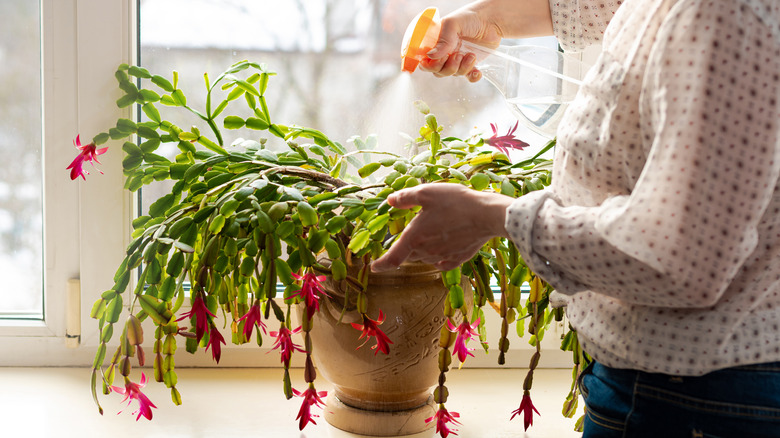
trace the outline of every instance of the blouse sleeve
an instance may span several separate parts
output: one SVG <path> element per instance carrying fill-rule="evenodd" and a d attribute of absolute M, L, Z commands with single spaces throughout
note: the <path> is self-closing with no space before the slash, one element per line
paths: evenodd
<path fill-rule="evenodd" d="M 605 29 L 614 15 L 617 9 L 623 1 L 617 0 L 550 0 L 550 6 L 554 33 L 564 51 L 580 51 L 590 45 L 600 43 Z"/>
<path fill-rule="evenodd" d="M 634 304 L 662 307 L 709 307 L 718 301 L 734 278 L 751 263 L 751 255 L 760 243 L 759 228 L 770 204 L 777 201 L 780 170 L 780 30 L 764 22 L 760 14 L 745 7 L 735 10 L 711 8 L 698 1 L 691 1 L 669 13 L 654 39 L 643 81 L 640 104 L 641 131 L 651 145 L 648 159 L 631 194 L 611 197 L 597 207 L 563 206 L 549 190 L 521 197 L 508 210 L 506 227 L 530 267 L 566 295 L 591 290 Z"/>

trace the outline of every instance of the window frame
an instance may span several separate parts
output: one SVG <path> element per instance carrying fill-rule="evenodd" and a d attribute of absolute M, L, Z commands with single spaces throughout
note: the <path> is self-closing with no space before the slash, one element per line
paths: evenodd
<path fill-rule="evenodd" d="M 118 117 L 128 117 L 131 109 L 121 110 L 105 103 L 120 97 L 113 76 L 118 64 L 134 60 L 136 0 L 40 0 L 43 170 L 44 264 L 44 316 L 42 320 L 8 319 L 0 320 L 0 365 L 11 366 L 33 365 L 40 366 L 91 363 L 92 348 L 74 348 L 80 339 L 82 346 L 97 345 L 97 326 L 89 317 L 92 303 L 113 284 L 113 273 L 120 263 L 128 240 L 132 202 L 130 195 L 123 190 L 121 146 L 111 142 L 111 153 L 101 156 L 100 173 L 95 169 L 86 181 L 71 181 L 65 168 L 76 155 L 70 141 L 79 133 L 86 139 L 114 123 Z"/>

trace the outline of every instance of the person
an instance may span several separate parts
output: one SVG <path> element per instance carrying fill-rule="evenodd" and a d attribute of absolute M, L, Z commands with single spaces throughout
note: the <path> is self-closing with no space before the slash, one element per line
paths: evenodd
<path fill-rule="evenodd" d="M 565 301 L 569 322 L 577 331 L 583 348 L 596 360 L 580 380 L 586 407 L 584 437 L 780 437 L 780 50 L 780 2 L 773 0 L 562 0 L 485 0 L 467 5 L 442 19 L 441 37 L 421 67 L 438 76 L 462 75 L 475 82 L 480 76 L 472 56 L 455 53 L 461 39 L 496 46 L 501 38 L 554 34 L 565 51 L 575 51 L 597 42 L 603 48 L 558 127 L 551 187 L 516 199 L 473 191 L 456 184 L 426 184 L 392 194 L 387 201 L 397 208 L 423 207 L 388 252 L 372 264 L 373 271 L 391 270 L 406 260 L 420 260 L 446 270 L 465 262 L 492 236 L 510 237 L 531 269 L 555 287 Z"/>

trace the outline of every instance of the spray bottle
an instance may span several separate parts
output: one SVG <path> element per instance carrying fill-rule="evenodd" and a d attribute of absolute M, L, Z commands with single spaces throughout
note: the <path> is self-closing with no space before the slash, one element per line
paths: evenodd
<path fill-rule="evenodd" d="M 493 49 L 471 42 L 462 40 L 459 49 L 460 54 L 473 53 L 477 56 L 477 67 L 486 79 L 501 92 L 511 111 L 519 121 L 532 130 L 548 138 L 554 137 L 558 124 L 567 105 L 574 97 L 589 66 L 577 59 L 554 49 L 545 47 L 521 45 L 515 46 L 503 46 Z M 438 9 L 431 7 L 418 14 L 406 30 L 401 51 L 403 71 L 414 72 L 419 62 L 426 58 L 428 53 L 437 43 L 441 28 Z"/>

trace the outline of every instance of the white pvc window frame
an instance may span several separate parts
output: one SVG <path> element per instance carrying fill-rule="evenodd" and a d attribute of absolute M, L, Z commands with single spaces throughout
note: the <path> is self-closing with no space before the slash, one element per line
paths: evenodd
<path fill-rule="evenodd" d="M 114 74 L 118 64 L 134 60 L 136 0 L 41 0 L 41 47 L 44 228 L 44 320 L 0 320 L 0 365 L 79 365 L 90 363 L 95 349 L 72 347 L 95 345 L 97 341 L 97 325 L 88 317 L 91 306 L 101 293 L 111 287 L 114 271 L 121 262 L 130 226 L 131 196 L 123 190 L 121 145 L 109 142 L 110 152 L 100 157 L 102 174 L 93 170 L 86 181 L 71 181 L 65 168 L 77 154 L 71 142 L 78 133 L 88 143 L 93 135 L 112 127 L 118 117 L 129 117 L 129 110 L 120 110 L 112 103 L 119 97 Z"/>

